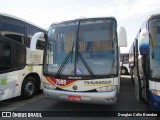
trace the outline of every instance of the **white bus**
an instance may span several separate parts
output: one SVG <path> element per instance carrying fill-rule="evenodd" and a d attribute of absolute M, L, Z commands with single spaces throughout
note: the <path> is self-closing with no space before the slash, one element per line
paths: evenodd
<path fill-rule="evenodd" d="M 41 32 L 45 32 L 47 31 L 43 29 L 26 21 L 21 19 L 14 16 L 9 15 L 0 13 L 0 101 L 18 96 L 20 96 L 20 95 L 24 98 L 30 98 L 34 96 L 38 90 L 42 89 L 42 85 L 41 76 L 42 70 L 43 54 L 45 43 L 44 39 L 42 38 L 38 40 L 37 49 L 35 52 L 30 52 L 29 47 L 31 39 L 34 33 L 41 31 Z"/>
<path fill-rule="evenodd" d="M 119 34 L 117 34 L 117 22 L 115 18 L 111 17 L 104 18 L 96 18 L 80 19 L 53 24 L 49 27 L 48 35 L 45 35 L 48 38 L 46 42 L 46 46 L 44 56 L 43 72 L 44 78 L 44 93 L 46 98 L 51 99 L 63 101 L 76 102 L 86 103 L 105 104 L 114 104 L 117 102 L 117 98 L 119 91 L 120 85 L 120 81 L 119 50 L 119 46 L 126 46 L 127 43 L 125 30 L 122 26 L 119 30 Z M 35 51 L 35 44 L 38 37 L 44 35 L 44 33 L 36 33 L 31 41 L 31 50 Z"/>
<path fill-rule="evenodd" d="M 131 74 L 131 78 L 134 80 L 135 90 L 136 99 L 139 101 L 145 101 L 148 103 L 149 103 L 151 109 L 156 110 L 160 110 L 160 63 L 160 14 L 155 14 L 150 16 L 149 16 L 145 22 L 144 22 L 140 28 L 136 37 L 130 49 L 130 64 L 132 73 Z"/>

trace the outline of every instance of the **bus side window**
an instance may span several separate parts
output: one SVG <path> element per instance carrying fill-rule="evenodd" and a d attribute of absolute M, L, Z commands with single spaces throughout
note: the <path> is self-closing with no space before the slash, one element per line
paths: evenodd
<path fill-rule="evenodd" d="M 30 42 L 32 37 L 35 33 L 42 31 L 41 30 L 33 26 L 29 25 L 27 25 L 27 46 L 29 47 L 30 46 Z M 45 40 L 42 38 L 41 38 L 37 41 L 37 45 L 36 48 L 39 49 L 44 50 L 45 44 Z"/>
<path fill-rule="evenodd" d="M 38 40 L 37 43 L 37 48 L 44 50 L 45 45 L 45 41 Z"/>
<path fill-rule="evenodd" d="M 0 34 L 3 36 L 5 36 L 14 40 L 23 44 L 25 43 L 24 41 L 25 27 L 23 23 L 22 22 L 9 19 L 4 19 L 2 23 L 1 28 Z"/>
<path fill-rule="evenodd" d="M 6 42 L 3 43 L 1 43 L 0 50 L 0 71 L 7 70 L 9 70 L 11 67 L 11 49 L 12 47 L 10 46 L 12 45 Z"/>
<path fill-rule="evenodd" d="M 14 56 L 15 65 L 14 63 L 14 68 L 17 69 L 25 67 L 26 61 L 26 50 L 24 46 L 16 45 L 14 46 L 15 52 L 15 56 L 14 54 L 15 58 Z"/>
<path fill-rule="evenodd" d="M 1 27 L 2 17 L 0 15 L 0 29 Z"/>

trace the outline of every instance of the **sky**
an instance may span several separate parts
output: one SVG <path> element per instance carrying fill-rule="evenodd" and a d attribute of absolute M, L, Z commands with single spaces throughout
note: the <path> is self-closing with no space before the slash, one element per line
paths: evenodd
<path fill-rule="evenodd" d="M 137 34 L 140 27 L 147 17 L 153 14 L 160 13 L 160 1 L 158 0 L 0 0 L 0 13 L 4 13 L 16 16 L 20 18 L 24 19 L 44 28 L 48 29 L 51 24 L 55 22 L 59 22 L 62 21 L 75 19 L 80 18 L 105 17 L 109 17 L 111 16 L 116 18 L 118 23 L 118 26 L 122 26 L 126 28 L 128 46 L 126 47 L 121 48 L 121 52 L 123 53 L 127 53 L 136 35 Z"/>

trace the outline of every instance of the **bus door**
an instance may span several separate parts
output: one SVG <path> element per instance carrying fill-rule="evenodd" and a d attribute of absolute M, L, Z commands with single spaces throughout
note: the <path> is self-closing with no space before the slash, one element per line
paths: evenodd
<path fill-rule="evenodd" d="M 12 57 L 13 47 L 11 43 L 6 41 L 2 41 L 4 40 L 1 38 L 0 39 L 0 100 L 5 100 L 3 99 L 12 98 L 10 97 L 14 96 L 15 92 L 15 88 L 16 84 L 15 81 L 16 77 L 14 72 L 11 71 L 13 71 L 12 66 L 13 65 L 12 60 L 13 58 Z"/>

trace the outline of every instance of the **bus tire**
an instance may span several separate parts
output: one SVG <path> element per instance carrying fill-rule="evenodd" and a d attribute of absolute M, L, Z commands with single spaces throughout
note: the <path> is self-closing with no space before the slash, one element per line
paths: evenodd
<path fill-rule="evenodd" d="M 145 95 L 147 95 L 142 98 L 142 102 L 148 105 L 149 105 L 149 87 L 150 86 L 146 85 L 143 92 L 141 93 Z"/>
<path fill-rule="evenodd" d="M 134 85 L 135 85 L 133 75 L 131 75 L 131 80 L 133 84 Z"/>
<path fill-rule="evenodd" d="M 34 77 L 30 76 L 26 78 L 25 78 L 22 84 L 21 95 L 21 96 L 23 99 L 27 99 L 31 98 L 35 95 L 37 91 L 37 87 L 36 80 Z"/>
<path fill-rule="evenodd" d="M 121 74 L 123 75 L 127 75 L 128 73 L 128 71 L 126 67 L 121 67 Z"/>

